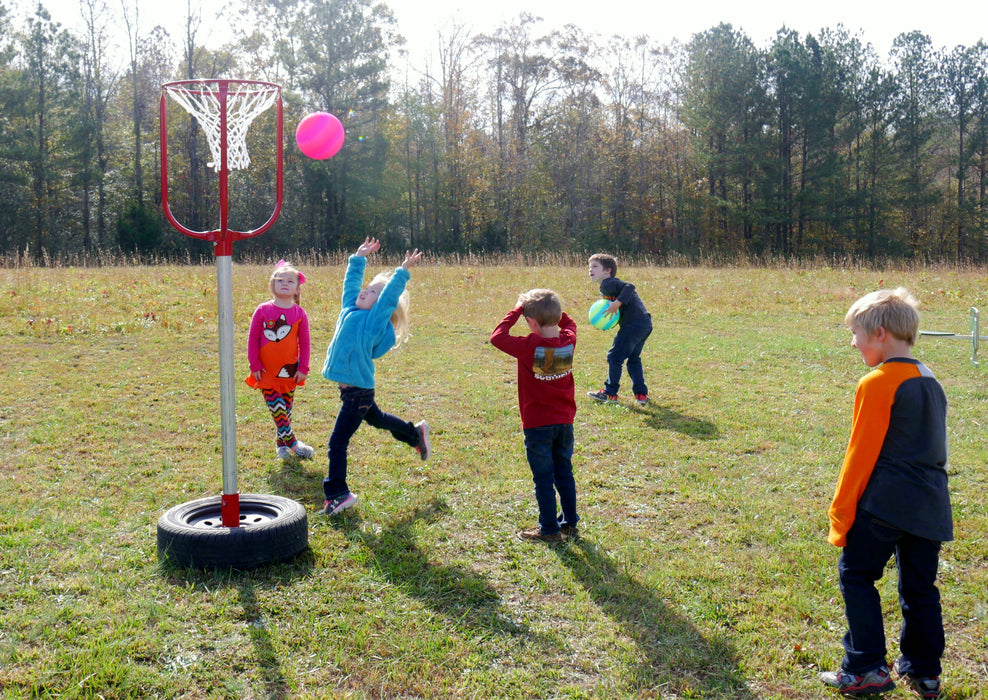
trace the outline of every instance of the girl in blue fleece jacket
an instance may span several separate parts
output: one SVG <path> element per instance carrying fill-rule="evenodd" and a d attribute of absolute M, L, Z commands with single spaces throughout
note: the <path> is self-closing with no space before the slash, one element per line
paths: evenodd
<path fill-rule="evenodd" d="M 380 410 L 375 402 L 374 360 L 382 356 L 396 344 L 407 340 L 409 295 L 405 288 L 410 276 L 408 269 L 423 256 L 417 249 L 407 253 L 404 262 L 392 272 L 381 273 L 361 290 L 368 255 L 379 250 L 381 244 L 377 239 L 368 237 L 349 259 L 342 292 L 342 306 L 322 371 L 325 378 L 339 383 L 341 406 L 328 446 L 329 467 L 327 476 L 323 481 L 325 501 L 322 513 L 333 516 L 356 504 L 357 496 L 350 491 L 346 482 L 348 446 L 351 438 L 363 421 L 376 428 L 390 431 L 393 437 L 415 448 L 423 461 L 429 457 L 429 427 L 425 420 L 415 425 Z"/>

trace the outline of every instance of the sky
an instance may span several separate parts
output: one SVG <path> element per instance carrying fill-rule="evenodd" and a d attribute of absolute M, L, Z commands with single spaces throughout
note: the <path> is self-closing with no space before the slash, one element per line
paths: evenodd
<path fill-rule="evenodd" d="M 726 21 L 745 33 L 759 48 L 768 46 L 779 28 L 785 26 L 803 35 L 842 25 L 876 47 L 879 56 L 886 56 L 896 35 L 917 29 L 931 37 L 934 47 L 951 49 L 958 44 L 969 46 L 988 36 L 988 3 L 983 0 L 945 0 L 935 3 L 906 2 L 893 5 L 879 0 L 825 0 L 814 2 L 803 0 L 721 0 L 656 2 L 652 0 L 481 0 L 383 0 L 395 13 L 399 30 L 408 40 L 406 48 L 412 63 L 423 61 L 437 45 L 437 32 L 450 30 L 452 20 L 475 33 L 493 32 L 500 24 L 514 20 L 523 11 L 543 18 L 546 31 L 572 24 L 605 37 L 616 34 L 632 37 L 643 34 L 658 44 L 677 39 L 686 43 L 692 35 Z M 140 25 L 144 31 L 159 23 L 178 37 L 187 0 L 171 3 L 158 0 L 139 0 L 141 9 Z M 203 31 L 215 24 L 216 28 L 207 44 L 222 44 L 226 23 L 213 21 L 218 11 L 227 3 L 223 0 L 191 0 L 193 8 L 202 8 Z M 70 29 L 80 25 L 79 0 L 40 0 L 55 20 Z M 36 2 L 1 0 L 7 7 L 20 6 L 19 15 L 34 8 Z M 121 0 L 106 0 L 109 6 L 118 12 Z M 124 0 L 131 7 L 135 0 Z"/>
<path fill-rule="evenodd" d="M 657 2 L 650 0 L 503 0 L 489 3 L 459 0 L 431 0 L 428 12 L 423 12 L 421 0 L 392 0 L 388 3 L 394 11 L 401 31 L 414 36 L 417 44 L 435 43 L 437 19 L 452 17 L 479 32 L 487 32 L 524 11 L 543 18 L 547 27 L 561 27 L 568 23 L 605 36 L 616 34 L 627 36 L 648 35 L 654 42 L 663 43 L 676 39 L 686 43 L 692 35 L 726 21 L 742 31 L 759 47 L 767 46 L 783 25 L 804 35 L 842 24 L 852 33 L 860 31 L 864 41 L 873 43 L 881 56 L 886 54 L 897 34 L 918 29 L 930 36 L 935 47 L 952 48 L 958 44 L 973 45 L 982 37 L 988 38 L 988 4 L 981 0 L 946 0 L 936 3 L 905 2 L 894 5 L 880 0 L 747 0 L 722 0 Z M 410 55 L 416 53 L 410 44 Z"/>

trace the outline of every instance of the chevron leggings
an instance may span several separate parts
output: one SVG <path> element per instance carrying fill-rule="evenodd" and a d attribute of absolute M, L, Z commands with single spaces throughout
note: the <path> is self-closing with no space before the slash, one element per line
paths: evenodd
<path fill-rule="evenodd" d="M 278 447 L 285 446 L 293 449 L 297 443 L 291 424 L 291 419 L 294 391 L 283 393 L 270 389 L 262 389 L 263 396 L 276 426 L 277 432 L 277 438 L 276 443 Z"/>

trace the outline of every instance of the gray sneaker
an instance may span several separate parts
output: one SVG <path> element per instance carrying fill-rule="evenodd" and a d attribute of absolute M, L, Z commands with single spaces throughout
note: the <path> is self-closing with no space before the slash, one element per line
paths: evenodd
<path fill-rule="evenodd" d="M 292 457 L 292 453 L 291 448 L 283 445 L 276 448 L 276 454 L 278 458 L 284 460 L 288 460 Z"/>
<path fill-rule="evenodd" d="M 300 441 L 297 441 L 293 451 L 296 457 L 300 459 L 312 459 L 314 456 L 314 448 Z"/>
<path fill-rule="evenodd" d="M 922 677 L 900 671 L 901 660 L 897 660 L 893 667 L 893 671 L 896 677 L 907 684 L 919 697 L 925 700 L 935 700 L 941 697 L 941 683 L 939 677 Z"/>
<path fill-rule="evenodd" d="M 884 665 L 861 675 L 852 674 L 842 669 L 834 672 L 824 672 L 819 674 L 820 680 L 827 686 L 833 688 L 842 694 L 855 697 L 860 696 L 885 694 L 895 689 L 895 684 L 891 677 L 888 666 Z"/>

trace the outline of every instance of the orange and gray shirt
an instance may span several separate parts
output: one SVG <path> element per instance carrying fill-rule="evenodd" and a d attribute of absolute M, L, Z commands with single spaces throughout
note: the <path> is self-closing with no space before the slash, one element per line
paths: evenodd
<path fill-rule="evenodd" d="M 953 540 L 953 523 L 947 480 L 946 396 L 940 384 L 926 366 L 913 358 L 891 358 L 858 381 L 851 434 L 829 512 L 830 529 L 827 541 L 842 548 L 859 509 L 894 527 L 929 540 L 948 541 Z"/>

